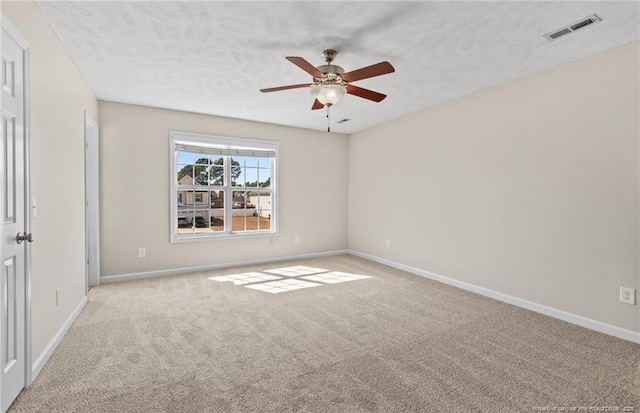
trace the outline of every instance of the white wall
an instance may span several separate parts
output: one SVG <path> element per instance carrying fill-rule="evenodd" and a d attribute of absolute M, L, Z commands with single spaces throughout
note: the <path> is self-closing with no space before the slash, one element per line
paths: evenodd
<path fill-rule="evenodd" d="M 618 302 L 619 286 L 639 288 L 639 43 L 633 43 L 463 98 L 350 136 L 349 143 L 349 248 L 637 332 L 640 328 L 639 308 Z M 389 250 L 384 246 L 386 238 L 392 241 Z"/>
<path fill-rule="evenodd" d="M 99 105 L 101 136 L 101 275 L 103 276 L 235 262 L 258 259 L 347 249 L 347 136 L 343 135 L 197 114 L 101 101 Z M 169 243 L 169 130 L 174 130 L 236 137 L 279 141 L 280 145 L 278 172 L 279 210 L 279 236 L 270 237 L 219 240 L 176 244 Z M 147 248 L 146 259 L 137 258 L 138 247 Z M 294 236 L 300 236 L 302 242 L 298 245 L 294 244 Z M 319 201 L 318 194 L 324 194 Z"/>
<path fill-rule="evenodd" d="M 84 172 L 84 110 L 88 111 L 93 118 L 98 119 L 97 99 L 81 75 L 36 5 L 30 1 L 12 2 L 2 1 L 2 13 L 18 30 L 30 44 L 31 69 L 30 73 L 31 89 L 31 183 L 32 197 L 37 199 L 37 218 L 32 219 L 32 230 L 35 240 L 32 245 L 32 311 L 33 333 L 32 360 L 36 360 L 84 297 L 85 291 Z M 56 308 L 55 291 L 60 286 L 61 304 Z"/>

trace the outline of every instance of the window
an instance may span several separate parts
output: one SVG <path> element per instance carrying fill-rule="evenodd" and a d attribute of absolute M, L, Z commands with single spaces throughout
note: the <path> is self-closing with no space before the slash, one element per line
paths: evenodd
<path fill-rule="evenodd" d="M 170 132 L 171 189 L 171 242 L 182 242 L 218 238 L 276 233 L 276 165 L 278 146 L 277 142 L 264 141 L 204 135 L 181 132 Z"/>

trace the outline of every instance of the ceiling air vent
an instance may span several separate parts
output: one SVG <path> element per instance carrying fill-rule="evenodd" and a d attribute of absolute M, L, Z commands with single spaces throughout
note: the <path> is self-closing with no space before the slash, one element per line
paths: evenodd
<path fill-rule="evenodd" d="M 549 40 L 554 40 L 558 38 L 590 25 L 601 21 L 602 19 L 595 14 L 593 14 L 576 22 L 572 24 L 556 30 L 543 36 Z"/>
<path fill-rule="evenodd" d="M 345 118 L 339 121 L 336 122 L 340 124 L 343 123 L 347 122 L 352 119 Z"/>

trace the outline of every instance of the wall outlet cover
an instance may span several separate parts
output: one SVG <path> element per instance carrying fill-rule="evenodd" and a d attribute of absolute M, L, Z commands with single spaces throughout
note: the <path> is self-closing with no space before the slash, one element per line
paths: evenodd
<path fill-rule="evenodd" d="M 636 290 L 632 288 L 620 287 L 620 302 L 632 305 L 636 305 Z"/>

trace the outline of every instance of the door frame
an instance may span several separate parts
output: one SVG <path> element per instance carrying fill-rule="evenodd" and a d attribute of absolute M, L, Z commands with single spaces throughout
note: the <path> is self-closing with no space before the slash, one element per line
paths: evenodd
<path fill-rule="evenodd" d="M 30 79 L 29 75 L 30 71 L 30 45 L 10 21 L 2 14 L 0 22 L 1 27 L 18 45 L 23 51 L 23 67 L 24 97 L 23 101 L 24 125 L 24 199 L 25 233 L 31 233 L 31 188 L 30 165 Z M 25 243 L 25 347 L 25 387 L 27 387 L 33 382 L 32 365 L 32 303 L 31 272 L 32 252 L 31 243 Z M 0 99 L 0 111 L 2 110 L 1 101 Z"/>
<path fill-rule="evenodd" d="M 99 211 L 99 125 L 85 110 L 84 115 L 85 137 L 85 155 L 84 159 L 85 173 L 85 255 L 86 261 L 85 291 L 88 291 L 90 286 L 96 286 L 100 284 L 100 236 Z M 94 165 L 96 169 L 91 169 L 90 165 Z"/>

